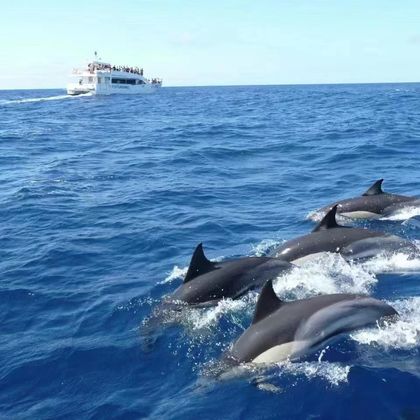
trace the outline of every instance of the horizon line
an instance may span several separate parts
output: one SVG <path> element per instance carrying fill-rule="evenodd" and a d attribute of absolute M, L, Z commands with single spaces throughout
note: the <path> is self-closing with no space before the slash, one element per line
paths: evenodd
<path fill-rule="evenodd" d="M 420 83 L 420 81 L 404 81 L 392 82 L 386 81 L 388 82 L 340 82 L 318 83 L 288 83 L 246 84 L 232 84 L 210 85 L 162 85 L 161 89 L 162 88 L 192 88 L 215 87 L 246 87 L 269 86 L 317 86 L 340 85 L 369 85 L 392 84 L 416 84 Z M 21 90 L 66 90 L 66 87 L 60 87 L 38 88 L 35 87 L 31 88 L 15 88 L 0 88 L 0 91 Z"/>

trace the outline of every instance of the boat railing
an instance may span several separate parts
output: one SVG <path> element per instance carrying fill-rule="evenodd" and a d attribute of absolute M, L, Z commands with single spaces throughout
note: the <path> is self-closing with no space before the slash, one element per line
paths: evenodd
<path fill-rule="evenodd" d="M 146 80 L 152 84 L 162 84 L 162 78 L 157 78 L 145 79 L 142 73 L 135 71 L 135 72 L 113 67 L 110 68 L 108 67 L 106 68 L 87 68 L 83 69 L 79 68 L 74 68 L 72 71 L 72 75 L 85 76 L 85 77 L 97 74 L 98 71 L 102 73 L 106 72 L 107 73 L 121 73 L 132 76 L 139 76 Z"/>

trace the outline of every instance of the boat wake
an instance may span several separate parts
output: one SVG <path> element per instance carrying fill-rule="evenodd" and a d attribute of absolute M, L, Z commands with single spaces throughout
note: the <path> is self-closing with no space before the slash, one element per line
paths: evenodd
<path fill-rule="evenodd" d="M 17 104 L 30 103 L 34 103 L 59 100 L 72 99 L 80 97 L 92 96 L 91 92 L 83 94 L 77 95 L 59 95 L 47 97 L 30 98 L 26 98 L 9 100 L 0 101 L 0 105 L 8 105 Z"/>

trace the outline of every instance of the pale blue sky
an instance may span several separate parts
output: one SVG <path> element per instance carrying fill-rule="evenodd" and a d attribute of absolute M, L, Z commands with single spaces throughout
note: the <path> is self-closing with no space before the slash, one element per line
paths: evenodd
<path fill-rule="evenodd" d="M 82 65 L 97 50 L 102 58 L 113 63 L 144 67 L 146 76 L 163 78 L 165 86 L 188 85 L 266 84 L 378 82 L 420 81 L 420 0 L 393 1 L 389 0 L 225 0 L 221 1 L 163 0 L 63 0 L 5 0 L 1 6 L 0 21 L 0 89 L 64 87 L 72 68 Z"/>

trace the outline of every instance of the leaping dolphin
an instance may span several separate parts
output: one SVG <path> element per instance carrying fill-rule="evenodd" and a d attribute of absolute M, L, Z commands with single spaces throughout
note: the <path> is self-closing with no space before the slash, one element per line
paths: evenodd
<path fill-rule="evenodd" d="M 288 241 L 271 252 L 272 256 L 297 264 L 320 253 L 325 252 L 343 253 L 349 259 L 357 259 L 359 254 L 362 253 L 362 258 L 374 256 L 384 251 L 389 252 L 401 249 L 409 249 L 411 253 L 418 253 L 417 248 L 410 242 L 397 236 L 366 229 L 343 226 L 339 225 L 336 221 L 337 203 L 324 217 L 311 233 Z"/>
<path fill-rule="evenodd" d="M 291 269 L 293 265 L 285 261 L 274 258 L 266 257 L 248 257 L 220 262 L 213 262 L 207 259 L 203 250 L 201 242 L 196 248 L 194 252 L 186 275 L 182 285 L 167 298 L 165 302 L 181 302 L 193 305 L 211 305 L 216 303 L 223 298 L 237 298 L 253 288 L 260 288 L 267 280 L 275 278 L 285 271 Z"/>
<path fill-rule="evenodd" d="M 418 199 L 415 197 L 405 196 L 384 192 L 382 189 L 382 185 L 383 179 L 378 179 L 362 196 L 341 200 L 336 202 L 318 210 L 313 214 L 326 214 L 334 205 L 338 205 L 337 213 L 350 218 L 360 218 L 369 219 L 381 217 L 384 213 L 388 213 L 394 207 L 398 209 L 405 205 Z"/>
<path fill-rule="evenodd" d="M 263 288 L 258 301 L 251 326 L 246 330 L 234 344 L 228 355 L 231 360 L 238 363 L 275 363 L 288 359 L 293 360 L 313 352 L 325 345 L 328 341 L 340 334 L 345 333 L 374 324 L 383 317 L 394 316 L 398 315 L 395 309 L 389 305 L 371 297 L 352 294 L 337 294 L 323 295 L 305 299 L 288 302 L 281 301 L 273 291 L 272 281 L 268 281 Z"/>

